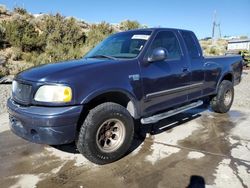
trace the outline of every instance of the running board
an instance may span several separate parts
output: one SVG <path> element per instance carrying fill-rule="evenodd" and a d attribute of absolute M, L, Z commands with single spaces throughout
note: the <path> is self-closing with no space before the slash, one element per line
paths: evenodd
<path fill-rule="evenodd" d="M 203 103 L 203 101 L 199 100 L 199 101 L 183 106 L 176 109 L 171 110 L 166 112 L 160 113 L 162 114 L 157 114 L 150 117 L 144 118 L 141 119 L 141 123 L 144 124 L 148 124 L 155 123 L 161 120 L 169 117 L 183 112 L 202 105 Z"/>

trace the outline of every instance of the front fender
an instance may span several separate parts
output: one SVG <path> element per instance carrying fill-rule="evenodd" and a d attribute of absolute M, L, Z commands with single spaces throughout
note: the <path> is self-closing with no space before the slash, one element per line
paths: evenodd
<path fill-rule="evenodd" d="M 105 89 L 100 89 L 92 92 L 81 101 L 81 104 L 87 104 L 89 103 L 97 97 L 108 93 L 114 93 L 114 92 L 123 94 L 127 96 L 129 98 L 133 105 L 135 112 L 135 118 L 139 118 L 140 116 L 140 109 L 139 100 L 137 100 L 135 95 L 128 91 L 120 88 L 107 88 Z"/>

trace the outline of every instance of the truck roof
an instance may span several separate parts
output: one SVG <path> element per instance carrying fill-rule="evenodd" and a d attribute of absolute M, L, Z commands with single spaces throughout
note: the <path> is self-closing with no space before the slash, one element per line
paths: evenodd
<path fill-rule="evenodd" d="M 142 29 L 137 29 L 125 31 L 123 32 L 127 32 L 140 31 L 160 31 L 165 30 L 180 31 L 184 31 L 193 32 L 189 30 L 180 29 L 176 28 L 144 28 Z"/>

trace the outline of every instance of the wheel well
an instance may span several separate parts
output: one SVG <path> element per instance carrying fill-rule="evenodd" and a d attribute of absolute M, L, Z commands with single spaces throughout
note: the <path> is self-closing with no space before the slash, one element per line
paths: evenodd
<path fill-rule="evenodd" d="M 76 129 L 80 130 L 80 128 L 88 114 L 90 110 L 103 103 L 107 102 L 111 102 L 119 104 L 124 107 L 128 110 L 132 117 L 136 118 L 137 116 L 137 114 L 135 106 L 133 102 L 126 94 L 119 92 L 109 92 L 100 95 L 91 100 L 85 105 L 78 122 L 78 128 Z"/>
<path fill-rule="evenodd" d="M 227 80 L 233 83 L 233 75 L 230 73 L 227 74 L 226 73 L 220 81 L 219 80 L 217 84 L 216 93 L 218 92 L 218 89 L 220 85 L 223 80 Z M 213 97 L 212 95 L 210 98 Z"/>
<path fill-rule="evenodd" d="M 95 107 L 100 104 L 104 103 L 105 102 L 113 102 L 121 105 L 126 108 L 128 103 L 130 100 L 130 98 L 126 95 L 122 93 L 118 92 L 107 92 L 109 93 L 105 93 L 98 96 L 93 99 L 87 103 L 87 106 L 91 109 Z"/>
<path fill-rule="evenodd" d="M 232 74 L 229 73 L 227 74 L 223 77 L 221 81 L 226 80 L 233 82 L 233 78 Z"/>

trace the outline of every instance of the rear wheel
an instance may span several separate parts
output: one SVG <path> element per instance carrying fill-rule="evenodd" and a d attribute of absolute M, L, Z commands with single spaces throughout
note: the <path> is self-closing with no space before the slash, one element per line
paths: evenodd
<path fill-rule="evenodd" d="M 211 106 L 212 110 L 218 113 L 225 113 L 229 111 L 232 105 L 234 97 L 234 90 L 232 82 L 231 82 L 227 80 L 223 80 L 220 85 L 218 91 L 217 95 L 213 97 L 210 104 L 211 104 Z"/>
<path fill-rule="evenodd" d="M 129 112 L 124 107 L 120 105 L 115 103 L 108 102 L 100 105 L 91 110 L 85 120 L 80 130 L 79 136 L 77 142 L 77 146 L 79 151 L 88 159 L 93 162 L 97 164 L 104 164 L 113 162 L 119 159 L 126 154 L 132 142 L 134 134 L 134 125 L 133 120 Z"/>

